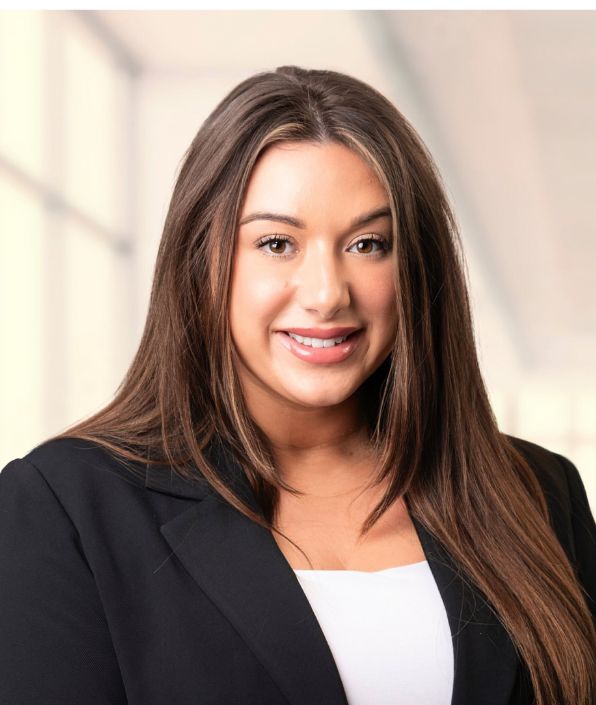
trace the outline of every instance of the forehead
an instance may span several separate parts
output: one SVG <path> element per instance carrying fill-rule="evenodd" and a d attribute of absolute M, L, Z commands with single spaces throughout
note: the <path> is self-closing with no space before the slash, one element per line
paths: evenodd
<path fill-rule="evenodd" d="M 282 142 L 268 147 L 259 157 L 249 179 L 242 207 L 242 216 L 254 211 L 273 207 L 297 214 L 307 212 L 318 213 L 340 209 L 346 211 L 346 219 L 368 207 L 386 205 L 388 200 L 386 192 L 372 168 L 357 154 L 343 145 L 334 143 L 294 142 Z"/>

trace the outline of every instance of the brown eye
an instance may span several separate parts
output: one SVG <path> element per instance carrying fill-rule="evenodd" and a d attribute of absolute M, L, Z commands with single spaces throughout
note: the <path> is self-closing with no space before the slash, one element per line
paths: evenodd
<path fill-rule="evenodd" d="M 357 253 L 368 255 L 385 255 L 389 248 L 389 244 L 384 238 L 378 237 L 366 237 L 353 244 L 351 249 L 355 247 L 357 248 Z"/>
<path fill-rule="evenodd" d="M 362 240 L 357 243 L 357 248 L 360 253 L 369 254 L 372 250 L 372 240 Z"/>
<path fill-rule="evenodd" d="M 276 236 L 272 235 L 260 240 L 257 244 L 257 248 L 262 250 L 263 254 L 270 256 L 276 256 L 280 258 L 289 256 L 287 245 L 290 242 L 288 238 L 284 236 Z"/>
<path fill-rule="evenodd" d="M 276 254 L 283 254 L 285 249 L 286 241 L 279 239 L 269 240 L 270 250 Z"/>

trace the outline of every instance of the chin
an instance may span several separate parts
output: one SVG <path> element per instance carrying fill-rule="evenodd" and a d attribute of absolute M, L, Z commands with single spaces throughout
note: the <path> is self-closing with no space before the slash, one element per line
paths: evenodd
<path fill-rule="evenodd" d="M 310 392 L 304 388 L 300 389 L 288 390 L 290 398 L 296 403 L 306 407 L 318 408 L 335 406 L 340 404 L 350 397 L 354 392 L 351 390 L 341 392 L 336 389 L 323 389 L 319 388 Z"/>

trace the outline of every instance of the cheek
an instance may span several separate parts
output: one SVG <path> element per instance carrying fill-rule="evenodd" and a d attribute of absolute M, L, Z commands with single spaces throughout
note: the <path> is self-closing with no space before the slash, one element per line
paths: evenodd
<path fill-rule="evenodd" d="M 231 292 L 230 311 L 232 334 L 237 338 L 262 339 L 263 335 L 267 335 L 283 302 L 284 292 L 284 282 L 274 275 L 264 273 L 261 268 L 241 265 L 236 268 L 233 278 Z"/>
<path fill-rule="evenodd" d="M 386 271 L 379 272 L 377 276 L 371 277 L 363 281 L 358 285 L 357 292 L 357 296 L 360 308 L 365 311 L 371 320 L 380 318 L 385 319 L 391 319 L 396 316 L 396 292 L 393 272 L 392 268 L 387 267 Z"/>

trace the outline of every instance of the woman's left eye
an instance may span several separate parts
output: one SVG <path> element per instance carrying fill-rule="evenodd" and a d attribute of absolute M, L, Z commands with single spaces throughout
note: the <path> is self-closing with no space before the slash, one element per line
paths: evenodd
<path fill-rule="evenodd" d="M 357 251 L 362 254 L 376 254 L 380 252 L 385 252 L 389 249 L 389 245 L 387 241 L 383 238 L 375 237 L 367 237 L 357 241 L 350 249 L 356 247 L 360 248 Z M 368 243 L 373 243 L 379 246 L 379 248 L 371 253 L 369 250 L 364 251 L 364 249 L 359 247 L 362 245 L 366 247 Z"/>

